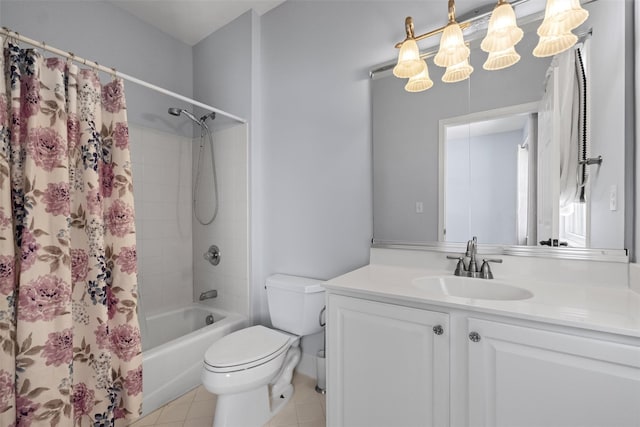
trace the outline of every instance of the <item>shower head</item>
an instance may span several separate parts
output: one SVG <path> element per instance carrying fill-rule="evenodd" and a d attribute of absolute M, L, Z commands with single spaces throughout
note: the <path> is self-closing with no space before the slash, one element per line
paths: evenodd
<path fill-rule="evenodd" d="M 171 108 L 168 108 L 168 113 L 174 116 L 179 116 L 183 110 L 178 108 L 173 107 L 169 107 Z"/>
<path fill-rule="evenodd" d="M 191 120 L 202 127 L 206 127 L 202 121 L 197 119 L 193 114 L 183 109 L 172 107 L 168 109 L 168 113 L 175 116 L 179 116 L 179 115 L 183 114 Z"/>

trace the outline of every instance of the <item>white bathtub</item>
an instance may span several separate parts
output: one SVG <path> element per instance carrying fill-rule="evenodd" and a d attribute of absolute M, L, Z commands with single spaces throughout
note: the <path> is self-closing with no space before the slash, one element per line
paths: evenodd
<path fill-rule="evenodd" d="M 143 340 L 143 415 L 147 414 L 199 385 L 204 355 L 208 347 L 218 339 L 236 330 L 244 328 L 249 324 L 247 318 L 241 315 L 227 312 L 196 303 L 187 307 L 160 314 L 147 317 L 146 327 L 147 333 Z M 206 318 L 209 314 L 214 316 L 214 323 L 206 326 Z"/>

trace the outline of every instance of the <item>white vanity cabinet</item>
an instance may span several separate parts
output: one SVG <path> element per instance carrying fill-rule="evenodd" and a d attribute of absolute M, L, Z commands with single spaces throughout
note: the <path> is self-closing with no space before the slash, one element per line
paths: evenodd
<path fill-rule="evenodd" d="M 468 415 L 470 425 L 491 427 L 533 426 L 592 427 L 613 426 L 640 426 L 640 347 L 599 339 L 471 318 L 468 321 L 468 334 L 474 341 L 468 340 Z"/>
<path fill-rule="evenodd" d="M 327 329 L 328 406 L 327 425 L 333 427 L 383 427 L 444 426 L 449 425 L 449 316 L 444 313 L 418 309 L 338 295 L 329 294 Z"/>
<path fill-rule="evenodd" d="M 495 427 L 623 427 L 640 426 L 640 339 L 556 325 L 445 307 L 429 304 L 429 309 L 406 307 L 398 300 L 350 294 L 338 294 L 328 291 L 327 353 L 327 425 L 333 427 L 412 427 L 416 426 Z"/>

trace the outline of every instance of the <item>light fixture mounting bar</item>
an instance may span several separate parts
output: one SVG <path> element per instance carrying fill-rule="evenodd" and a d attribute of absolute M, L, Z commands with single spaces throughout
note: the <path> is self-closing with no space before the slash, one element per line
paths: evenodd
<path fill-rule="evenodd" d="M 439 28 L 423 34 L 414 37 L 416 42 L 433 36 L 442 33 L 447 26 L 444 26 Z M 459 24 L 461 29 L 464 30 L 472 25 L 472 21 L 467 21 L 469 22 L 464 22 Z M 396 44 L 394 48 L 401 48 L 403 41 Z M 407 16 L 407 20 L 411 20 L 412 24 L 412 18 Z"/>
<path fill-rule="evenodd" d="M 458 23 L 462 31 L 471 26 L 474 22 L 491 14 L 495 6 L 495 3 L 491 3 L 478 8 L 468 13 L 464 14 L 460 18 L 462 22 Z M 423 34 L 414 37 L 415 41 L 419 41 L 433 36 L 442 33 L 446 27 L 447 25 Z M 509 3 L 514 7 L 530 0 L 514 0 Z M 413 21 L 411 17 L 407 17 L 405 21 L 405 25 L 406 27 L 410 21 L 412 28 L 413 33 Z M 395 48 L 400 48 L 403 42 L 400 42 L 395 45 Z M 597 0 L 587 0 L 582 2 L 586 4 Z M 449 3 L 449 17 L 450 19 L 451 7 Z"/>

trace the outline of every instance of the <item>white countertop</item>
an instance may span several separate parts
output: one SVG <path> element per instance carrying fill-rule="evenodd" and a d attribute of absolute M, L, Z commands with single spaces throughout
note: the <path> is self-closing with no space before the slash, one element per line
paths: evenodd
<path fill-rule="evenodd" d="M 422 289 L 412 283 L 416 279 L 427 276 L 453 276 L 453 271 L 448 271 L 379 264 L 371 264 L 330 280 L 324 286 L 330 292 L 387 299 L 397 302 L 405 301 L 414 304 L 425 304 L 549 323 L 635 337 L 640 337 L 640 295 L 625 287 L 611 287 L 575 284 L 546 283 L 529 279 L 501 278 L 500 282 L 526 289 L 534 294 L 530 299 L 506 301 L 462 298 Z"/>

